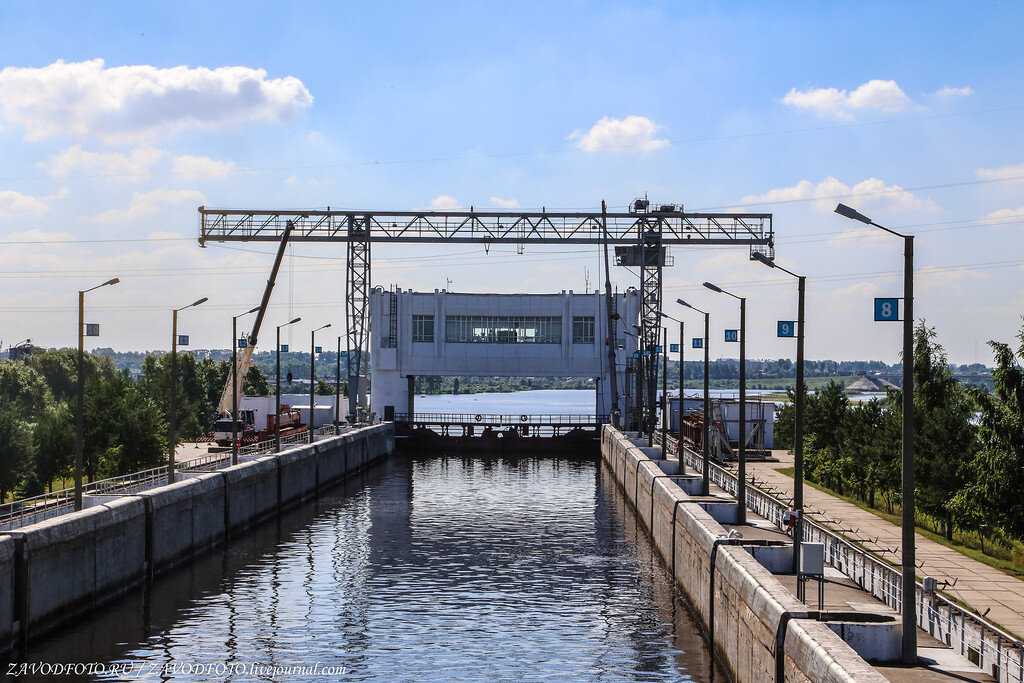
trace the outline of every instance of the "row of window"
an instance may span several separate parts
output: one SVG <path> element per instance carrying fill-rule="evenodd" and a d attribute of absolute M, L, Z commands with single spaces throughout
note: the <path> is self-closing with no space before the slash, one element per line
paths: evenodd
<path fill-rule="evenodd" d="M 447 316 L 445 320 L 445 341 L 456 343 L 527 343 L 560 344 L 562 328 L 560 317 L 548 316 Z M 572 326 L 572 342 L 578 344 L 593 344 L 595 340 L 595 320 L 593 316 L 574 316 Z M 412 315 L 412 342 L 433 342 L 435 336 L 434 315 Z"/>

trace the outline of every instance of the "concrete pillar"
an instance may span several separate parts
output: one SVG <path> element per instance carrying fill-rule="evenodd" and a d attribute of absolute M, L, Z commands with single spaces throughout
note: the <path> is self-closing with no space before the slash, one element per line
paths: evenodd
<path fill-rule="evenodd" d="M 408 419 L 412 420 L 414 415 L 415 393 L 415 375 L 407 375 L 407 392 L 408 396 L 407 401 L 407 409 Z"/>

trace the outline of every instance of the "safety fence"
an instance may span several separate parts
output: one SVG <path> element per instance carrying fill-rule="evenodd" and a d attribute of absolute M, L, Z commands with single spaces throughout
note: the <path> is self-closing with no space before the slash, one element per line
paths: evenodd
<path fill-rule="evenodd" d="M 935 591 L 925 591 L 922 583 L 918 581 L 916 590 L 917 622 L 919 627 L 952 648 L 1001 683 L 1024 683 L 1024 643 L 975 613 Z M 898 612 L 902 612 L 902 572 L 819 523 L 805 517 L 801 523 L 803 543 L 823 543 L 827 563 L 855 582 L 864 590 Z M 746 504 L 749 509 L 779 527 L 784 528 L 783 515 L 791 506 L 748 481 L 746 488 Z M 738 475 L 719 465 L 711 462 L 709 469 L 709 481 L 735 497 L 738 489 Z M 683 448 L 686 465 L 702 472 L 703 459 L 700 453 Z M 675 439 L 669 436 L 669 448 L 676 448 Z"/>
<path fill-rule="evenodd" d="M 8 531 L 74 511 L 75 488 L 67 488 L 36 496 L 17 500 L 0 505 L 0 531 Z M 150 489 L 166 484 L 168 479 L 168 466 L 157 467 L 133 473 L 90 482 L 83 485 L 83 496 L 122 495 Z M 174 471 L 183 473 L 208 471 L 231 465 L 232 452 L 224 451 L 176 462 Z M 276 452 L 275 439 L 269 439 L 239 448 L 240 461 Z M 362 425 L 327 425 L 314 430 L 314 441 L 344 433 Z M 281 437 L 281 449 L 309 442 L 309 432 Z"/>
<path fill-rule="evenodd" d="M 579 425 L 592 426 L 599 424 L 608 423 L 608 415 L 564 414 L 523 414 L 519 415 L 499 414 L 466 414 L 444 413 L 415 413 L 411 415 L 406 413 L 395 414 L 395 421 L 431 424 L 469 424 L 478 423 L 493 426 L 534 425 Z"/>

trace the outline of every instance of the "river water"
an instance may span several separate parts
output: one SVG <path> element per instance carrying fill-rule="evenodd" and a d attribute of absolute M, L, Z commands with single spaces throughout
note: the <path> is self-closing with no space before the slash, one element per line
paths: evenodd
<path fill-rule="evenodd" d="M 268 667 L 334 667 L 331 680 L 483 680 L 624 681 L 727 680 L 714 663 L 695 622 L 607 471 L 595 460 L 399 455 L 193 563 L 157 579 L 150 591 L 138 591 L 101 609 L 98 614 L 30 646 L 28 661 L 117 663 L 134 667 L 127 679 L 166 677 L 193 680 L 309 680 L 309 670 L 271 678 Z"/>

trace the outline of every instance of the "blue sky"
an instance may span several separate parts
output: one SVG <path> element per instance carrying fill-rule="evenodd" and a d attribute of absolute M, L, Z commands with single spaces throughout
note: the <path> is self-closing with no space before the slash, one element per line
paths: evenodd
<path fill-rule="evenodd" d="M 118 274 L 122 284 L 89 295 L 89 319 L 104 325 L 97 344 L 122 349 L 167 348 L 171 308 L 208 296 L 182 323 L 196 347 L 227 347 L 225 317 L 257 303 L 270 262 L 268 245 L 198 248 L 196 206 L 414 208 L 436 206 L 587 208 L 622 207 L 645 192 L 655 201 L 682 203 L 690 210 L 738 208 L 774 212 L 780 263 L 809 276 L 808 355 L 815 358 L 898 358 L 900 326 L 871 321 L 871 298 L 900 293 L 901 244 L 895 238 L 871 234 L 830 212 L 837 200 L 856 206 L 882 224 L 917 234 L 917 313 L 935 327 L 954 362 L 990 361 L 987 339 L 1011 340 L 1024 314 L 1021 226 L 1024 222 L 1024 101 L 1020 3 L 716 3 L 204 3 L 1 3 L 0 14 L 0 269 L 7 293 L 0 305 L 0 336 L 5 346 L 29 337 L 46 347 L 75 344 L 75 292 Z M 597 286 L 600 264 L 594 248 L 528 247 L 525 252 L 457 246 L 376 248 L 373 284 L 472 291 L 544 292 Z M 774 338 L 775 320 L 793 318 L 793 284 L 746 258 L 744 248 L 675 250 L 676 266 L 666 273 L 667 298 L 682 297 L 713 309 L 712 354 L 736 355 L 718 339 L 737 319 L 731 301 L 698 287 L 705 279 L 750 298 L 748 353 L 753 357 L 792 357 L 792 342 Z M 284 269 L 268 325 L 301 314 L 309 323 L 343 325 L 343 247 L 296 246 Z M 621 288 L 635 282 L 622 270 L 612 276 Z"/>

